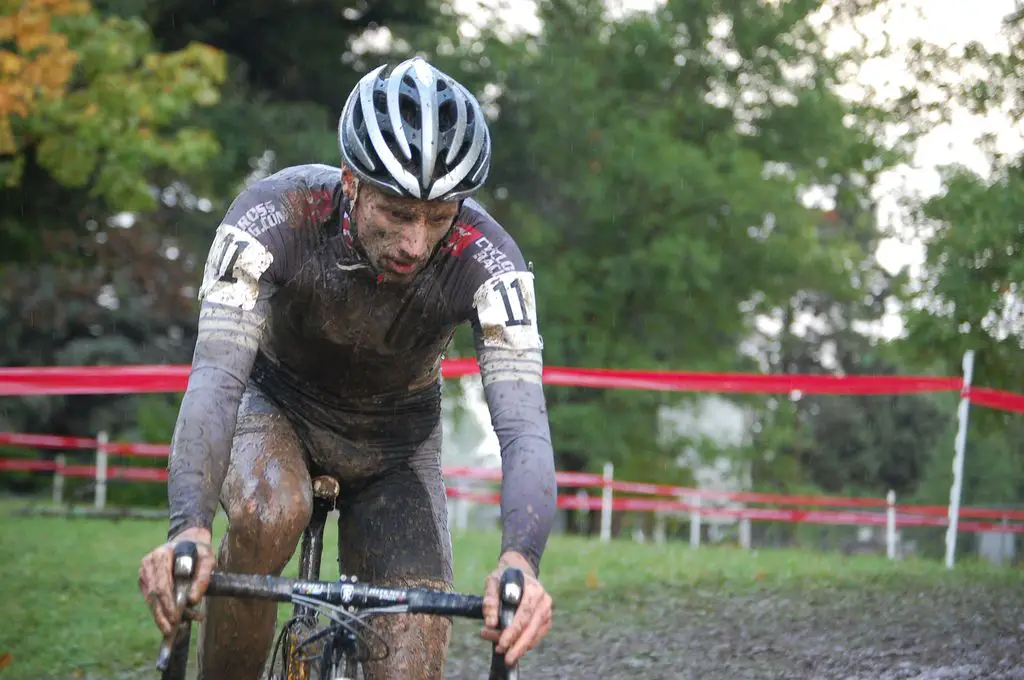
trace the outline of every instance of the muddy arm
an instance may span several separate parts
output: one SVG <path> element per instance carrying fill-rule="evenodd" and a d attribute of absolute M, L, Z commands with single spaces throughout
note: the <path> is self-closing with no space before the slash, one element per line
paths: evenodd
<path fill-rule="evenodd" d="M 265 303 L 247 311 L 205 301 L 201 307 L 198 335 L 188 386 L 182 401 L 171 444 L 168 486 L 170 509 L 169 538 L 190 527 L 211 528 L 220 492 L 227 470 L 238 408 L 265 324 Z"/>
<path fill-rule="evenodd" d="M 523 554 L 536 573 L 554 520 L 556 505 L 556 487 L 552 444 L 542 383 L 542 344 L 537 325 L 533 293 L 533 275 L 529 272 L 519 271 L 503 274 L 484 283 L 475 296 L 476 317 L 473 323 L 477 354 L 486 400 L 501 449 L 503 475 L 501 496 L 503 531 L 502 552 L 513 550 Z"/>
<path fill-rule="evenodd" d="M 169 537 L 191 527 L 211 528 L 228 464 L 238 408 L 266 326 L 268 301 L 274 290 L 272 264 L 275 258 L 263 242 L 225 221 L 218 229 L 207 258 L 199 298 L 201 302 L 197 341 L 188 384 L 179 412 L 171 444 L 168 486 L 170 513 Z M 232 210 L 244 210 L 254 197 L 242 196 Z"/>

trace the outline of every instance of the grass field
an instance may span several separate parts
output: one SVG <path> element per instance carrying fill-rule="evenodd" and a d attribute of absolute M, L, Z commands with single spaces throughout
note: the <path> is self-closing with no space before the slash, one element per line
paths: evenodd
<path fill-rule="evenodd" d="M 927 675 L 858 675 L 849 668 L 823 671 L 834 655 L 851 659 L 851 639 L 890 656 L 897 661 L 930 668 L 950 664 L 932 657 L 943 649 L 956 653 L 944 638 L 947 629 L 965 639 L 964 624 L 999 648 L 981 651 L 1014 675 L 988 674 L 983 677 L 1024 678 L 1024 661 L 1014 658 L 1015 650 L 1024 658 L 1024 582 L 1021 572 L 966 563 L 950 573 L 934 561 L 889 562 L 884 559 L 786 551 L 743 551 L 733 548 L 705 548 L 695 551 L 682 544 L 652 545 L 553 537 L 544 560 L 542 578 L 557 603 L 555 631 L 523 664 L 524 678 L 547 677 L 717 678 L 832 677 L 932 677 Z M 25 504 L 0 501 L 0 544 L 2 551 L 0 654 L 11 655 L 1 679 L 146 677 L 139 670 L 152 666 L 160 639 L 136 588 L 138 559 L 163 538 L 164 522 L 14 516 L 13 511 Z M 496 555 L 500 537 L 496 533 L 455 536 L 457 589 L 478 593 Z M 488 648 L 474 637 L 478 627 L 468 622 L 456 626 L 447 677 L 481 677 Z M 974 674 L 978 662 L 968 650 L 953 660 Z M 830 627 L 847 649 L 842 656 L 828 650 Z M 806 676 L 793 665 L 802 653 L 810 660 Z M 332 559 L 326 558 L 324 578 L 338 575 Z M 328 546 L 334 546 L 334 528 L 329 524 Z M 917 662 L 910 647 L 929 657 Z M 817 634 L 827 637 L 804 649 Z M 934 677 L 982 677 L 945 674 Z M 295 574 L 294 560 L 285 574 Z"/>

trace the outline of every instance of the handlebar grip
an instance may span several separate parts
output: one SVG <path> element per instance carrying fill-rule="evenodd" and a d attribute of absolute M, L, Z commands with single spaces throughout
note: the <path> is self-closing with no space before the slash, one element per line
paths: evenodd
<path fill-rule="evenodd" d="M 503 630 L 511 625 L 521 601 L 525 584 L 525 578 L 523 572 L 519 568 L 510 567 L 503 572 L 500 580 L 499 591 L 499 630 Z M 510 666 L 506 665 L 504 655 L 493 650 L 489 680 L 518 680 L 518 662 Z"/>
<path fill-rule="evenodd" d="M 166 680 L 182 678 L 189 649 L 191 628 L 189 619 L 184 615 L 189 592 L 198 561 L 198 548 L 193 541 L 180 541 L 174 545 L 172 570 L 174 583 L 174 594 L 175 606 L 182 618 L 169 640 L 164 640 L 160 647 L 156 666 Z"/>
<path fill-rule="evenodd" d="M 500 601 L 499 610 L 499 624 L 502 629 L 507 628 L 512 622 L 521 600 L 525 583 L 524 573 L 519 568 L 508 568 L 502 573 L 499 590 L 499 597 Z"/>
<path fill-rule="evenodd" d="M 198 558 L 198 550 L 196 544 L 191 541 L 182 541 L 175 544 L 174 550 L 173 567 L 173 572 L 175 579 L 191 580 L 194 574 Z"/>

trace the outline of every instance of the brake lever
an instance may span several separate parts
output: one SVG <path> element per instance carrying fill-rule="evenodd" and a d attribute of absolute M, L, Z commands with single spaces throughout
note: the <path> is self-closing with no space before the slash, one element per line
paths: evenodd
<path fill-rule="evenodd" d="M 196 544 L 191 541 L 182 541 L 175 544 L 173 564 L 174 594 L 174 605 L 179 617 L 179 622 L 168 639 L 163 640 L 160 647 L 156 668 L 163 673 L 167 671 L 173 658 L 181 653 L 179 641 L 183 643 L 184 653 L 187 658 L 191 625 L 191 621 L 186 614 L 189 593 L 198 560 L 198 552 Z"/>
<path fill-rule="evenodd" d="M 522 599 L 525 583 L 525 578 L 523 573 L 519 568 L 509 567 L 502 573 L 499 589 L 499 607 L 498 626 L 499 630 L 504 630 L 511 625 Z M 497 643 L 494 643 L 489 680 L 519 680 L 518 661 L 509 667 L 505 662 L 505 655 L 496 652 Z"/>

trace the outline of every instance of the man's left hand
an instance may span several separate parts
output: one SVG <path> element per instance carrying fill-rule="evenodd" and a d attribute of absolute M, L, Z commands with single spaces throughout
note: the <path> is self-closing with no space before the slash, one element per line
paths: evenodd
<path fill-rule="evenodd" d="M 487 578 L 485 584 L 483 606 L 485 628 L 481 631 L 481 637 L 497 644 L 497 652 L 505 655 L 506 665 L 511 666 L 542 640 L 551 629 L 553 612 L 552 598 L 536 578 L 533 570 L 526 558 L 516 552 L 509 551 L 502 555 L 495 570 Z M 498 630 L 499 592 L 501 575 L 509 566 L 518 568 L 524 572 L 524 588 L 520 603 L 511 625 L 504 630 Z"/>

